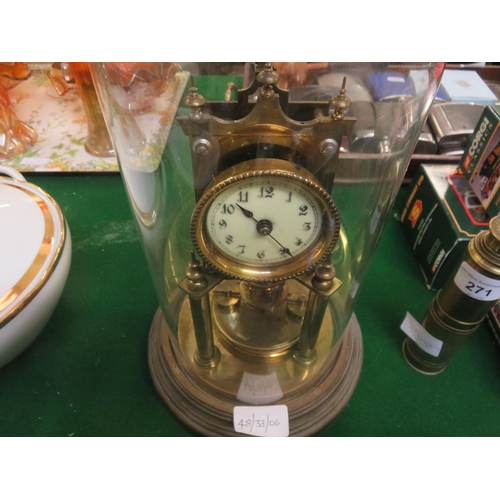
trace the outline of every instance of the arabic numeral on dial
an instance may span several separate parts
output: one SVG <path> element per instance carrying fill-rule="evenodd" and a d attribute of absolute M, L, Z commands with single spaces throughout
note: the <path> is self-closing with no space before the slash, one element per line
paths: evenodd
<path fill-rule="evenodd" d="M 233 236 L 229 235 L 227 236 L 226 236 L 225 240 L 228 245 L 233 243 Z"/>
<path fill-rule="evenodd" d="M 219 224 L 219 228 L 222 229 L 226 228 L 227 226 L 227 224 L 225 220 L 221 219 L 218 224 Z"/>
<path fill-rule="evenodd" d="M 224 214 L 228 214 L 230 215 L 234 213 L 235 209 L 234 205 L 232 204 L 223 204 L 222 206 L 221 213 Z"/>
<path fill-rule="evenodd" d="M 303 231 L 310 231 L 311 229 L 311 223 L 309 222 L 304 222 L 303 227 Z"/>
<path fill-rule="evenodd" d="M 285 201 L 286 203 L 290 203 L 292 198 L 292 192 L 290 191 L 288 195 L 288 196 Z"/>
<path fill-rule="evenodd" d="M 239 194 L 238 198 L 238 202 L 243 203 L 249 202 L 248 201 L 248 191 L 242 192 L 244 191 L 240 191 Z"/>
<path fill-rule="evenodd" d="M 237 247 L 240 251 L 239 250 L 239 254 L 243 254 L 245 249 L 245 246 L 247 245 L 238 245 Z"/>
<path fill-rule="evenodd" d="M 264 251 L 260 251 L 257 253 L 257 257 L 260 259 L 263 259 L 265 257 L 265 253 Z"/>
<path fill-rule="evenodd" d="M 306 216 L 308 211 L 308 206 L 306 205 L 301 205 L 299 208 L 299 216 Z"/>
<path fill-rule="evenodd" d="M 260 193 L 258 196 L 258 198 L 272 198 L 274 195 L 274 189 L 272 186 L 268 186 L 266 187 L 262 186 L 260 189 Z"/>
<path fill-rule="evenodd" d="M 301 238 L 296 238 L 295 241 L 295 245 L 298 246 L 302 245 L 303 244 L 303 240 L 299 239 Z"/>

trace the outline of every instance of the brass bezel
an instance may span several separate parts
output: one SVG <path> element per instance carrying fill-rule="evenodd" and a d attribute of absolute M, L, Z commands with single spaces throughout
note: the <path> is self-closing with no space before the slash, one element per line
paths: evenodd
<path fill-rule="evenodd" d="M 326 190 L 321 187 L 319 183 L 311 173 L 289 161 L 271 158 L 249 160 L 229 169 L 218 176 L 208 187 L 196 206 L 191 219 L 191 236 L 195 248 L 210 269 L 214 269 L 220 272 L 225 276 L 251 282 L 272 283 L 294 278 L 311 270 L 331 252 L 338 238 L 340 231 L 340 220 L 337 208 L 333 200 Z M 292 260 L 278 263 L 257 265 L 239 261 L 221 251 L 212 241 L 206 230 L 205 219 L 212 202 L 222 193 L 229 188 L 240 182 L 252 178 L 277 178 L 300 184 L 316 200 L 320 207 L 322 228 L 319 238 L 312 248 L 307 249 Z"/>

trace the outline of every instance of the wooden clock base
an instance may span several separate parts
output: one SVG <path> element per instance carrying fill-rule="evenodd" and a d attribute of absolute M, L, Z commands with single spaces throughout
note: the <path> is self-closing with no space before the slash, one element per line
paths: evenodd
<path fill-rule="evenodd" d="M 152 377 L 157 390 L 166 404 L 178 419 L 197 433 L 206 436 L 244 436 L 234 430 L 232 406 L 205 392 L 195 385 L 191 379 L 183 372 L 176 360 L 169 341 L 170 331 L 159 309 L 151 326 L 149 338 L 149 364 Z M 290 436 L 310 436 L 320 431 L 335 419 L 348 402 L 357 384 L 362 365 L 363 351 L 362 336 L 358 321 L 353 315 L 343 335 L 339 349 L 330 369 L 324 378 L 306 394 L 293 401 L 289 406 L 289 422 Z"/>

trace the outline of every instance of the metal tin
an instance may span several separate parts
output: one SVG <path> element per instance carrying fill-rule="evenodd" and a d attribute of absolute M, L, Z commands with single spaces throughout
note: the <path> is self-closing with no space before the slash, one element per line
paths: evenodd
<path fill-rule="evenodd" d="M 432 104 L 429 115 L 428 120 L 441 153 L 446 153 L 449 151 L 463 151 L 484 109 L 484 105 L 469 103 L 457 103 L 448 102 L 446 103 Z"/>

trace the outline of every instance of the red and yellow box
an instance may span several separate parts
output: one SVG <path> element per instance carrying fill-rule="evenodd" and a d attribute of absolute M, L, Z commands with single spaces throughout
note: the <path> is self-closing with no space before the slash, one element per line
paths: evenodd
<path fill-rule="evenodd" d="M 420 267 L 427 287 L 432 290 L 440 289 L 461 258 L 469 240 L 481 231 L 487 229 L 489 219 L 464 175 L 458 171 L 456 165 L 421 165 L 417 171 L 410 186 L 410 194 L 399 211 L 402 228 Z"/>

